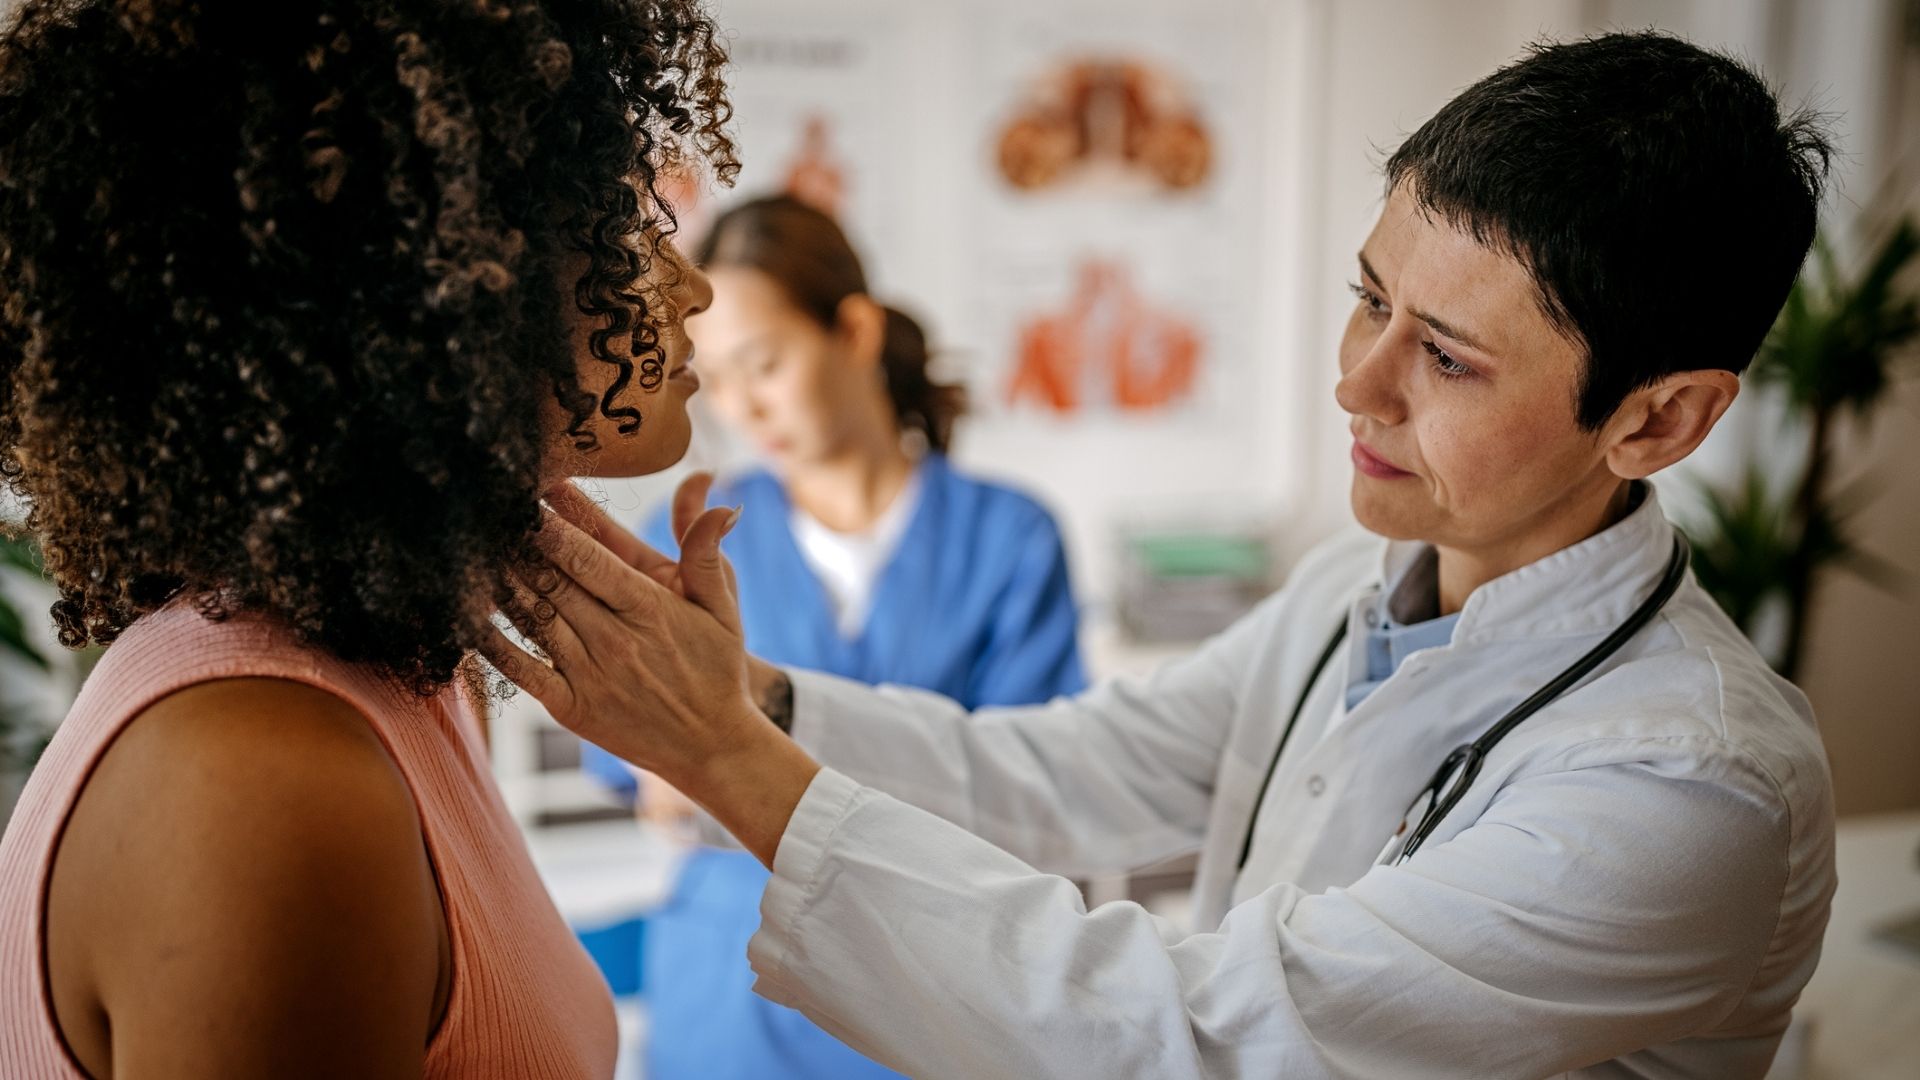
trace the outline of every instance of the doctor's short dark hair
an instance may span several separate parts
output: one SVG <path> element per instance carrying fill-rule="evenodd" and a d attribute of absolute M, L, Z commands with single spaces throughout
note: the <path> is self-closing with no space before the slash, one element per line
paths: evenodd
<path fill-rule="evenodd" d="M 1756 353 L 1785 299 L 1813 240 L 1820 198 L 1834 150 L 1814 113 L 1784 111 L 1774 91 L 1746 64 L 1663 33 L 1612 33 L 1563 44 L 1544 43 L 1460 93 L 1399 146 L 1384 166 L 1389 191 L 1403 187 L 1425 211 L 1518 258 L 1533 276 L 1546 317 L 1587 353 L 1576 405 L 1578 422 L 1589 430 L 1598 428 L 1630 393 L 1676 371 L 1714 369 L 1741 372 Z"/>

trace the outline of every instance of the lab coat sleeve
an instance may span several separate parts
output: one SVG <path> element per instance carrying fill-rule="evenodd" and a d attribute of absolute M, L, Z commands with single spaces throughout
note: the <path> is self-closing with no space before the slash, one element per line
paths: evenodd
<path fill-rule="evenodd" d="M 1044 513 L 1039 513 L 1025 540 L 1007 582 L 996 601 L 989 635 L 971 679 L 968 700 L 980 706 L 1028 704 L 1085 689 L 1086 681 L 1078 645 L 1079 620 L 1071 586 L 1067 560 L 1057 527 Z"/>
<path fill-rule="evenodd" d="M 1728 755 L 1706 770 L 1623 756 L 1597 745 L 1577 751 L 1552 772 L 1509 782 L 1479 821 L 1399 867 L 1375 868 L 1351 887 L 1310 895 L 1281 884 L 1238 905 L 1214 932 L 1189 936 L 1130 902 L 1087 909 L 1069 881 L 1041 874 L 962 830 L 826 769 L 804 797 L 780 845 L 750 955 L 764 996 L 799 1009 L 864 1053 L 923 1080 L 950 1078 L 1528 1077 L 1552 1075 L 1702 1030 L 1729 1016 L 1766 953 L 1789 872 L 1785 801 L 1758 767 Z"/>
<path fill-rule="evenodd" d="M 1112 681 L 1078 696 L 1035 706 L 967 711 L 946 697 L 904 687 L 871 687 L 819 673 L 794 671 L 795 739 L 823 763 L 942 817 L 1050 872 L 1077 876 L 1130 869 L 1196 848 L 1204 834 L 1216 772 L 1237 703 L 1240 673 L 1251 668 L 1254 650 L 1272 641 L 1277 614 L 1272 601 L 1192 654 L 1168 663 L 1148 679 Z"/>

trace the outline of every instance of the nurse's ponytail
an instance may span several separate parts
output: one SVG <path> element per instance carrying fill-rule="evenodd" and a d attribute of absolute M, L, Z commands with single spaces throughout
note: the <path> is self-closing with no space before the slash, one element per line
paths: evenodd
<path fill-rule="evenodd" d="M 967 409 L 967 392 L 959 385 L 935 382 L 929 371 L 931 356 L 926 336 L 918 322 L 898 309 L 887 305 L 884 309 L 886 320 L 882 359 L 889 394 L 903 431 L 918 431 L 932 451 L 944 454 L 949 450 L 954 423 Z"/>
<path fill-rule="evenodd" d="M 782 195 L 751 200 L 726 212 L 716 220 L 695 252 L 696 261 L 709 269 L 732 266 L 762 271 L 779 283 L 796 305 L 825 327 L 835 326 L 843 299 L 869 293 L 864 271 L 846 236 L 831 217 L 791 197 Z M 881 361 L 889 396 L 902 431 L 917 433 L 932 452 L 947 452 L 956 420 L 967 411 L 967 396 L 962 386 L 937 382 L 930 373 L 931 352 L 926 335 L 917 320 L 887 305 Z"/>

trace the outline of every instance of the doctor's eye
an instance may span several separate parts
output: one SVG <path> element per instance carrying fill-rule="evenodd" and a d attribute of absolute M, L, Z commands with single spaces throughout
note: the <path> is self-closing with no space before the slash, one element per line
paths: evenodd
<path fill-rule="evenodd" d="M 1348 287 L 1354 294 L 1370 315 L 1381 316 L 1387 314 L 1388 310 L 1387 306 L 1381 298 L 1369 288 L 1357 282 L 1349 282 Z"/>
<path fill-rule="evenodd" d="M 1422 340 L 1421 344 L 1434 360 L 1434 367 L 1437 373 L 1446 378 L 1459 378 L 1473 375 L 1473 369 L 1461 363 L 1444 350 L 1431 341 Z"/>

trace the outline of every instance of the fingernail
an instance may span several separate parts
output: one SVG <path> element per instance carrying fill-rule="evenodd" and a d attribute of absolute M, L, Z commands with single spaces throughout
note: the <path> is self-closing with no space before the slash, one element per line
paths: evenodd
<path fill-rule="evenodd" d="M 731 532 L 740 519 L 744 509 L 744 505 L 735 507 L 724 525 L 720 534 L 723 538 Z"/>

